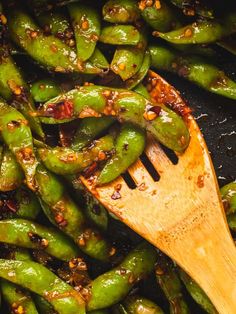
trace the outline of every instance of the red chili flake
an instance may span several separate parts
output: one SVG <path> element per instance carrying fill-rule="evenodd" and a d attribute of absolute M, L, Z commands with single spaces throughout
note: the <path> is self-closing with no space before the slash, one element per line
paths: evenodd
<path fill-rule="evenodd" d="M 30 239 L 30 241 L 34 243 L 39 245 L 41 249 L 47 248 L 49 243 L 47 239 L 43 238 L 37 234 L 32 232 L 28 232 L 28 235 Z"/>
<path fill-rule="evenodd" d="M 74 110 L 74 103 L 68 100 L 65 100 L 55 104 L 48 104 L 48 106 L 46 110 L 46 114 L 47 113 L 49 117 L 52 117 L 60 120 L 70 118 L 73 116 Z"/>

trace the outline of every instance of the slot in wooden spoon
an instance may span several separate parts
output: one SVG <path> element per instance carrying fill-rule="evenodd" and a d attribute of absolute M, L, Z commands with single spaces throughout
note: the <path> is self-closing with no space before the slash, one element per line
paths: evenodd
<path fill-rule="evenodd" d="M 215 172 L 204 140 L 197 124 L 189 112 L 178 92 L 158 75 L 150 71 L 149 76 L 156 82 L 150 94 L 154 100 L 165 103 L 180 111 L 184 116 L 187 122 L 191 136 L 190 145 L 183 154 L 178 156 L 178 164 L 173 164 L 160 145 L 149 135 L 148 142 L 145 152 L 146 156 L 153 165 L 161 178 L 156 183 L 140 159 L 127 170 L 136 184 L 136 189 L 130 189 L 124 179 L 121 177 L 109 184 L 101 187 L 96 187 L 96 176 L 89 179 L 81 178 L 83 183 L 104 206 L 132 229 L 175 260 L 205 291 L 217 309 L 222 314 L 236 314 L 236 249 L 230 234 L 222 204 Z"/>

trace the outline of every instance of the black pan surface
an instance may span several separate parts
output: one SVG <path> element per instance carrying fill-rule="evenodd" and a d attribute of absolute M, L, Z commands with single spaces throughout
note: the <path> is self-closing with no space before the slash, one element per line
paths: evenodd
<path fill-rule="evenodd" d="M 203 134 L 210 152 L 218 179 L 219 185 L 222 186 L 231 181 L 236 180 L 236 101 L 210 93 L 202 89 L 183 79 L 167 73 L 160 73 L 165 79 L 179 90 L 182 96 L 193 110 L 193 114 L 199 125 Z M 226 65 L 233 70 L 236 78 L 236 59 L 235 62 L 229 63 Z"/>

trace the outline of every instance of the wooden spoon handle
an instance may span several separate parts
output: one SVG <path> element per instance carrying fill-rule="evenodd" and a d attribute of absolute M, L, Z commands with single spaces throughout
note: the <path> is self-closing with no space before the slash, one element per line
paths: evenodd
<path fill-rule="evenodd" d="M 197 281 L 209 297 L 220 314 L 236 314 L 236 248 L 226 224 L 224 221 L 222 215 L 222 219 L 217 218 L 215 225 L 211 222 L 208 221 L 202 225 L 199 231 L 195 230 L 195 236 L 190 239 L 182 239 L 185 243 L 181 242 L 181 248 L 182 252 L 175 257 L 176 261 L 188 272 L 191 277 Z M 184 253 L 183 247 L 187 248 Z M 198 239 L 194 243 L 193 239 Z"/>

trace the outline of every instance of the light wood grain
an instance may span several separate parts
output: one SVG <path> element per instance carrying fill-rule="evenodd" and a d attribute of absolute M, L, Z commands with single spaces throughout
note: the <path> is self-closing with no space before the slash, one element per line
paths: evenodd
<path fill-rule="evenodd" d="M 157 183 L 152 179 L 141 162 L 139 161 L 130 168 L 129 172 L 137 185 L 137 189 L 129 189 L 122 177 L 108 185 L 97 188 L 95 187 L 96 177 L 92 180 L 81 179 L 87 187 L 113 214 L 139 234 L 172 258 L 202 287 L 221 314 L 236 314 L 236 249 L 230 234 L 226 220 L 215 173 L 205 142 L 197 125 L 192 116 L 188 115 L 187 122 L 190 130 L 191 138 L 189 146 L 183 155 L 179 156 L 178 165 L 173 165 L 156 142 L 150 136 L 146 150 L 146 154 L 160 175 L 160 179 Z M 176 101 L 181 102 L 180 95 L 168 84 L 169 91 Z M 162 84 L 167 84 L 164 80 L 157 76 Z"/>

